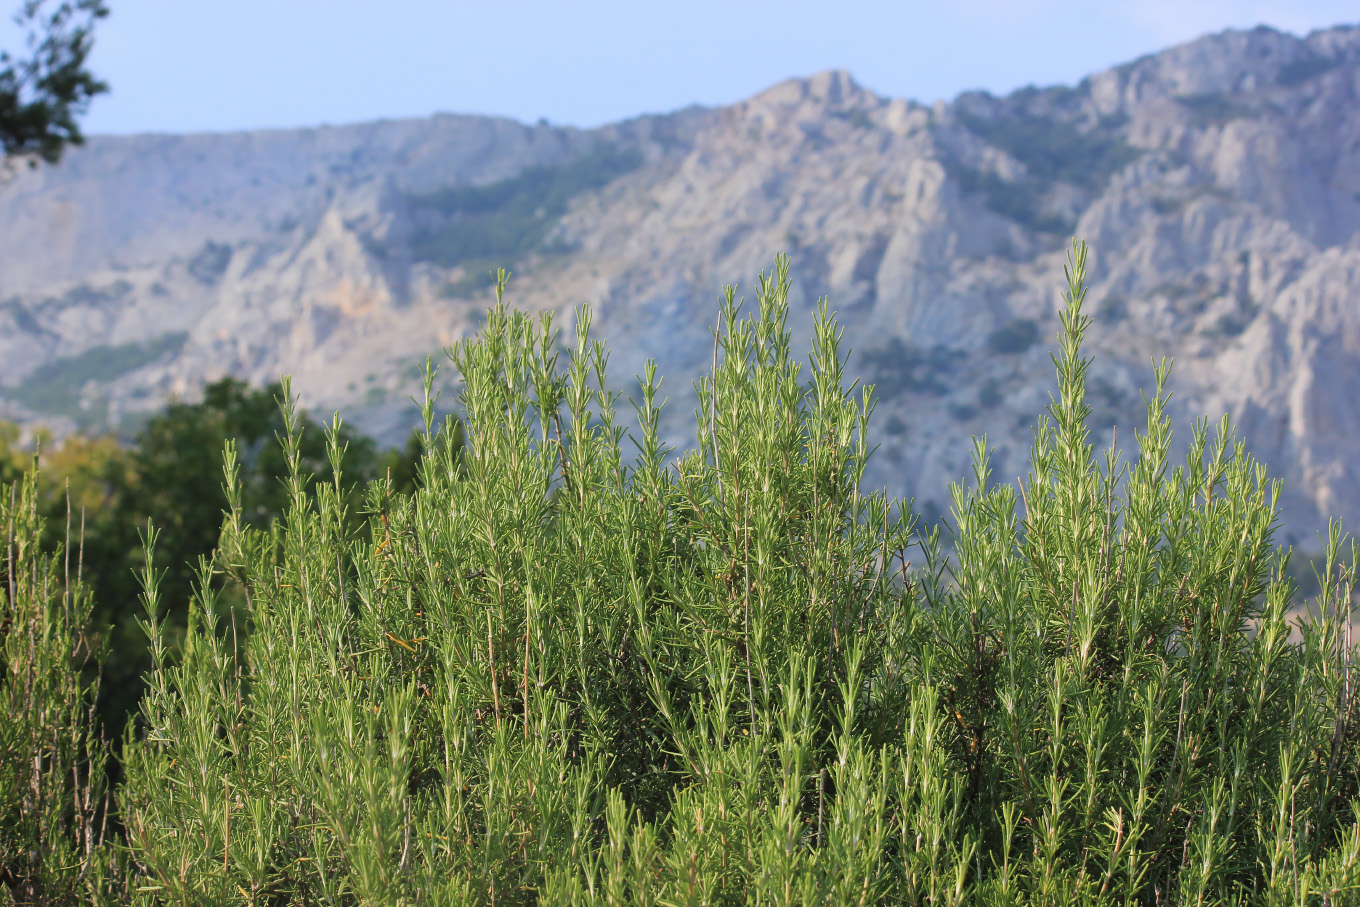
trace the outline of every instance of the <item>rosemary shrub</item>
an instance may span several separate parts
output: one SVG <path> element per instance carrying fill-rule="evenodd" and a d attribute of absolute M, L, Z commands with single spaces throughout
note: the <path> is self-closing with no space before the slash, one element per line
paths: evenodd
<path fill-rule="evenodd" d="M 6 541 L 0 572 L 4 608 L 0 612 L 0 904 L 67 904 L 100 902 L 115 891 L 114 875 L 118 862 L 105 840 L 109 815 L 108 764 L 109 748 L 94 726 L 99 674 L 87 670 L 103 655 L 86 632 L 93 602 L 79 581 L 82 550 L 72 550 L 69 501 L 64 545 L 51 554 L 38 549 L 42 533 L 36 477 L 31 473 L 0 491 L 0 529 Z"/>
<path fill-rule="evenodd" d="M 873 393 L 847 382 L 834 316 L 820 303 L 807 378 L 789 350 L 786 259 L 758 281 L 759 313 L 746 316 L 729 288 L 715 334 L 714 371 L 698 383 L 697 448 L 675 460 L 658 439 L 659 380 L 650 362 L 639 382 L 636 455 L 606 389 L 607 354 L 580 311 L 574 348 L 561 368 L 549 318 L 533 319 L 503 304 L 504 273 L 481 335 L 449 351 L 460 380 L 467 443 L 459 450 L 435 421 L 427 368 L 425 453 L 413 494 L 373 482 L 359 523 L 347 511 L 338 420 L 329 429 L 332 484 L 309 497 L 291 403 L 284 402 L 291 508 L 269 531 L 243 520 L 234 450 L 226 450 L 227 512 L 215 561 L 204 561 L 183 650 L 170 653 L 158 615 L 158 573 L 145 571 L 146 627 L 155 656 L 139 732 L 125 740 L 119 804 L 129 862 L 125 898 L 139 904 L 1110 904 L 1344 905 L 1360 900 L 1357 735 L 1349 617 L 1356 554 L 1332 531 L 1319 610 L 1291 641 L 1293 589 L 1273 540 L 1278 488 L 1223 425 L 1195 424 L 1187 459 L 1172 464 L 1163 363 L 1134 457 L 1096 450 L 1087 429 L 1083 246 L 1073 246 L 1057 354 L 1058 395 L 1035 431 L 1029 474 L 1017 487 L 991 483 L 985 441 L 977 442 L 973 482 L 953 486 L 954 548 L 948 555 L 901 503 L 861 490 Z M 238 627 L 218 599 L 215 569 L 239 582 L 250 619 Z"/>

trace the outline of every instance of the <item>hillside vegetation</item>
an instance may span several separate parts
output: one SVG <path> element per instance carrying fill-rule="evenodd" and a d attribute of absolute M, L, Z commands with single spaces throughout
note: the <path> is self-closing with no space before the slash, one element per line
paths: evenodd
<path fill-rule="evenodd" d="M 167 638 L 155 549 L 174 542 L 171 529 L 147 531 L 142 584 L 154 665 L 112 789 L 102 779 L 107 752 L 90 724 L 86 594 L 72 577 L 69 545 L 40 550 L 32 476 L 0 500 L 7 537 L 0 758 L 0 897 L 14 903 L 259 904 L 1148 904 L 1346 905 L 1360 897 L 1360 755 L 1348 621 L 1356 555 L 1332 532 L 1319 612 L 1292 642 L 1287 614 L 1296 593 L 1274 541 L 1279 490 L 1226 427 L 1195 424 L 1186 459 L 1172 463 L 1164 365 L 1157 369 L 1132 454 L 1094 448 L 1088 428 L 1084 245 L 1071 248 L 1053 403 L 1035 427 L 1028 474 L 1017 488 L 992 482 L 986 440 L 977 440 L 974 477 L 952 487 L 952 555 L 903 503 L 863 488 L 875 392 L 846 379 L 840 329 L 825 300 L 817 307 L 807 370 L 790 353 L 788 260 L 758 279 L 758 311 L 746 313 L 729 288 L 714 337 L 713 371 L 697 383 L 696 449 L 674 460 L 658 437 L 662 383 L 649 363 L 633 400 L 638 435 L 624 434 L 607 381 L 608 356 L 581 309 L 565 364 L 549 317 L 532 318 L 503 303 L 504 273 L 481 333 L 451 349 L 466 434 L 436 424 L 431 391 L 415 490 L 375 480 L 357 500 L 344 490 L 345 452 L 337 422 L 326 431 L 328 480 L 313 486 L 292 404 L 283 409 L 287 504 L 279 521 L 252 526 L 236 446 L 225 449 L 226 510 L 216 553 L 202 561 L 183 641 Z"/>

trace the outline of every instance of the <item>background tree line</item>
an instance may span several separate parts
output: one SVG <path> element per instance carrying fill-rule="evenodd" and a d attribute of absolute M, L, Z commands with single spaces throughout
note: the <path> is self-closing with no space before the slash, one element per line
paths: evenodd
<path fill-rule="evenodd" d="M 99 709 L 107 732 L 119 737 L 144 688 L 143 674 L 150 666 L 145 634 L 136 621 L 142 610 L 138 575 L 144 565 L 143 537 L 149 523 L 160 534 L 152 566 L 165 573 L 161 588 L 171 638 L 182 629 L 199 557 L 212 557 L 227 504 L 223 491 L 222 455 L 225 443 L 234 442 L 240 467 L 242 514 L 250 527 L 266 532 L 288 504 L 287 463 L 278 439 L 285 429 L 279 406 L 285 392 L 279 383 L 260 389 L 229 377 L 206 386 L 201 402 L 175 401 L 153 416 L 131 438 L 74 435 L 58 443 L 42 432 L 29 445 L 21 444 L 19 426 L 0 422 L 0 486 L 18 482 L 37 459 L 39 512 L 45 521 L 43 545 L 49 550 L 68 542 L 77 568 L 94 597 L 93 627 L 109 644 Z M 346 450 L 341 485 L 350 496 L 374 479 L 384 479 L 390 493 L 410 492 L 415 486 L 423 439 L 415 432 L 401 449 L 382 450 L 374 440 L 341 425 L 337 439 Z M 299 419 L 301 460 L 310 491 L 334 480 L 323 426 L 303 413 Z M 360 518 L 358 503 L 351 510 Z"/>

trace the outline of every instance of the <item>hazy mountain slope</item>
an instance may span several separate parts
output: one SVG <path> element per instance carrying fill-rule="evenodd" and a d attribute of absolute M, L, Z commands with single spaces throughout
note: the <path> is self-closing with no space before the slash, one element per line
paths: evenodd
<path fill-rule="evenodd" d="M 1092 242 L 1096 425 L 1130 444 L 1154 357 L 1174 357 L 1178 415 L 1232 413 L 1251 446 L 1287 484 L 1286 513 L 1294 532 L 1311 533 L 1329 513 L 1360 518 L 1356 451 L 1360 429 L 1360 29 L 1336 28 L 1301 39 L 1264 29 L 1220 34 L 1092 76 L 1074 88 L 1028 89 L 1001 99 L 974 93 L 930 108 L 877 96 L 838 71 L 784 83 L 733 107 L 645 118 L 590 133 L 466 116 L 271 133 L 95 139 L 61 168 L 22 176 L 0 193 L 0 411 L 16 417 L 114 422 L 225 371 L 260 381 L 291 371 L 308 406 L 341 409 L 390 437 L 410 423 L 415 362 L 473 329 L 487 300 L 481 272 L 495 263 L 512 267 L 515 304 L 560 313 L 566 329 L 579 302 L 594 306 L 594 330 L 612 345 L 611 376 L 625 390 L 648 354 L 657 358 L 671 399 L 666 429 L 676 445 L 693 437 L 691 380 L 709 360 L 720 285 L 738 281 L 753 303 L 753 276 L 783 250 L 792 256 L 796 310 L 790 325 L 805 339 L 815 298 L 826 293 L 842 319 L 855 372 L 878 384 L 881 449 L 872 479 L 917 498 L 925 510 L 944 506 L 946 484 L 966 472 L 969 435 L 988 432 L 1003 480 L 1021 471 L 1032 424 L 1053 386 L 1050 349 L 1065 242 L 1074 233 Z"/>

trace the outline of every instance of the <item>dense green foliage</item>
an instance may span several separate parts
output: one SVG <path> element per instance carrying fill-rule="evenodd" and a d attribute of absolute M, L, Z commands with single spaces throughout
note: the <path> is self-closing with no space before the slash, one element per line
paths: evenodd
<path fill-rule="evenodd" d="M 0 422 L 0 487 L 8 486 L 22 479 L 31 464 L 17 445 L 20 433 L 18 426 L 8 423 Z"/>
<path fill-rule="evenodd" d="M 36 484 L 32 474 L 5 488 L 0 498 L 0 532 L 4 532 L 5 554 L 0 571 L 5 606 L 0 615 L 0 904 L 77 904 L 101 900 L 115 888 L 110 876 L 118 864 L 105 839 L 109 803 L 106 770 L 109 753 L 97 730 L 92 706 L 99 684 L 83 670 L 102 653 L 86 631 L 91 611 L 90 594 L 75 581 L 78 570 L 65 539 L 53 552 L 44 552 L 39 545 L 41 531 Z"/>
<path fill-rule="evenodd" d="M 45 0 L 25 0 L 14 19 L 24 33 L 28 57 L 16 59 L 10 52 L 0 51 L 0 157 L 30 155 L 49 163 L 56 163 L 67 145 L 83 145 L 84 138 L 77 121 L 93 97 L 108 91 L 108 86 L 85 69 L 85 62 L 93 46 L 93 23 L 109 14 L 104 0 L 67 0 L 51 5 Z"/>
<path fill-rule="evenodd" d="M 149 522 L 162 533 L 154 564 L 162 573 L 162 595 L 170 635 L 177 638 L 185 624 L 197 559 L 212 556 L 220 532 L 226 500 L 221 489 L 221 457 L 224 441 L 231 440 L 239 454 L 244 522 L 265 531 L 285 512 L 289 496 L 283 483 L 288 467 L 276 439 L 285 429 L 278 402 L 286 391 L 280 384 L 254 390 L 236 379 L 224 378 L 207 386 L 199 403 L 174 402 L 146 422 L 127 445 L 110 438 L 69 438 L 60 445 L 40 440 L 42 469 L 34 492 L 38 512 L 46 518 L 48 548 L 64 543 L 68 510 L 75 525 L 75 552 L 85 587 L 93 591 L 93 634 L 107 643 L 99 710 L 112 735 L 118 735 L 144 689 L 142 677 L 152 664 L 139 619 L 141 613 L 140 586 L 135 572 L 145 563 L 141 538 Z M 410 491 L 415 481 L 414 466 L 421 454 L 417 436 L 402 451 L 380 452 L 373 441 L 342 427 L 338 440 L 347 447 L 346 493 L 376 478 L 390 478 L 395 491 Z M 332 480 L 322 426 L 300 414 L 301 463 L 310 475 L 307 488 Z M 31 464 L 31 456 L 19 448 L 17 430 L 0 424 L 0 482 L 17 481 Z"/>
<path fill-rule="evenodd" d="M 585 309 L 564 370 L 550 323 L 510 311 L 498 297 L 480 336 L 453 349 L 467 438 L 435 425 L 427 391 L 425 451 L 409 494 L 372 482 L 359 504 L 347 491 L 340 426 L 326 429 L 329 480 L 312 486 L 297 416 L 284 409 L 285 507 L 278 522 L 252 526 L 242 452 L 226 449 L 227 510 L 216 555 L 203 560 L 183 642 L 167 639 L 157 556 L 141 572 L 153 658 L 140 732 L 126 741 L 117 800 L 129 858 L 103 896 L 143 904 L 1253 904 L 1340 905 L 1360 897 L 1359 755 L 1348 624 L 1355 555 L 1341 563 L 1339 531 L 1330 542 L 1319 613 L 1292 642 L 1287 615 L 1294 591 L 1272 542 L 1277 488 L 1226 429 L 1196 425 L 1186 461 L 1172 465 L 1162 366 L 1132 460 L 1090 444 L 1082 351 L 1085 248 L 1074 247 L 1058 353 L 1058 394 L 1035 434 L 1029 475 L 1018 488 L 991 483 L 981 440 L 973 483 L 952 487 L 953 554 L 896 502 L 861 488 L 874 392 L 847 384 L 835 320 L 819 306 L 808 377 L 789 355 L 787 261 L 759 281 L 759 313 L 745 317 L 729 290 L 715 337 L 722 355 L 698 385 L 697 448 L 673 461 L 657 439 L 659 382 L 650 363 L 639 383 L 637 457 L 625 454 L 602 346 L 589 340 Z M 244 605 L 234 613 L 214 577 L 221 570 L 238 582 Z M 23 833 L 52 852 L 70 833 L 51 826 Z M 173 542 L 170 529 L 148 536 L 148 552 Z"/>

